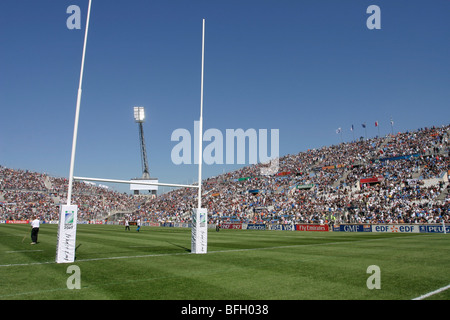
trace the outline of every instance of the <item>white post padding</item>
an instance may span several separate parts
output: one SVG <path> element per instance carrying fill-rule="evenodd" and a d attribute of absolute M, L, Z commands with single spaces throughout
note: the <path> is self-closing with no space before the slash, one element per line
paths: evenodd
<path fill-rule="evenodd" d="M 76 236 L 77 222 L 77 213 L 78 209 L 77 205 L 61 205 L 60 212 L 60 217 L 58 231 L 58 236 L 56 258 L 56 263 L 73 263 L 75 260 Z"/>
<path fill-rule="evenodd" d="M 207 247 L 208 225 L 208 217 L 206 208 L 201 208 L 199 209 L 194 209 L 192 222 L 191 227 L 192 231 L 191 240 L 191 253 L 198 254 L 207 254 Z"/>

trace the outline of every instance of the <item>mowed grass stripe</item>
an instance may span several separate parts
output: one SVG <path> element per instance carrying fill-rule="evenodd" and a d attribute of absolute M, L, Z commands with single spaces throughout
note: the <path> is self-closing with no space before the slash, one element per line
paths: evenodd
<path fill-rule="evenodd" d="M 0 245 L 0 265 L 6 263 L 42 263 L 54 259 L 56 251 L 56 239 L 55 226 L 46 225 L 40 228 L 38 245 L 30 245 L 31 241 L 31 229 L 29 225 L 0 225 L 0 234 L 1 238 Z M 28 251 L 30 250 L 43 250 L 41 251 Z M 18 251 L 15 253 L 9 253 L 7 252 Z M 53 257 L 49 259 L 50 255 Z"/>
<path fill-rule="evenodd" d="M 449 245 L 441 241 L 445 235 L 421 235 L 409 237 L 405 236 L 392 239 L 385 238 L 385 241 L 374 241 L 347 243 L 337 246 L 325 246 L 321 248 L 321 253 L 331 261 L 330 269 L 337 279 L 344 274 L 343 280 L 350 283 L 354 281 L 356 287 L 364 290 L 359 290 L 361 299 L 371 298 L 388 299 L 412 299 L 417 290 L 425 290 L 439 287 L 448 280 L 443 275 L 448 273 L 450 262 L 448 253 Z M 369 265 L 378 265 L 381 270 L 381 290 L 367 290 L 363 285 L 369 276 L 365 271 Z M 308 247 L 303 252 L 310 251 Z M 445 245 L 440 247 L 438 243 Z M 352 293 L 359 291 L 355 289 Z"/>
<path fill-rule="evenodd" d="M 118 255 L 131 256 L 140 254 L 159 253 L 168 253 L 185 252 L 189 249 L 190 244 L 186 242 L 186 233 L 179 235 L 176 233 L 170 234 L 163 232 L 158 232 L 156 228 L 141 228 L 142 232 L 130 231 L 125 231 L 123 227 L 119 226 L 109 226 L 109 232 L 104 231 L 96 233 L 95 230 L 100 229 L 106 226 L 91 226 L 95 228 L 85 233 L 82 231 L 87 227 L 81 225 L 81 230 L 77 236 L 77 245 L 81 245 L 76 258 L 80 260 L 86 259 L 106 257 L 113 255 Z M 180 244 L 180 239 L 186 243 L 189 247 L 184 247 Z"/>

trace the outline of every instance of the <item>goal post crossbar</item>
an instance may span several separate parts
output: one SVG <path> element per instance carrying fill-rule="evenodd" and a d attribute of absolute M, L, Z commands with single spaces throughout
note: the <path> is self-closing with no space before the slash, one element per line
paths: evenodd
<path fill-rule="evenodd" d="M 168 183 L 152 182 L 136 180 L 127 180 L 109 179 L 99 178 L 79 177 L 74 177 L 73 176 L 74 180 L 83 181 L 101 182 L 110 183 L 131 184 L 147 185 L 158 186 L 177 187 L 198 188 L 199 188 L 199 184 L 184 185 L 186 184 L 174 184 Z"/>

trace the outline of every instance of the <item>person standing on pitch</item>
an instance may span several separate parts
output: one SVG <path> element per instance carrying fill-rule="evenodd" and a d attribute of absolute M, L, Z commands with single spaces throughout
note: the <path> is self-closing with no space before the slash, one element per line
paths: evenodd
<path fill-rule="evenodd" d="M 140 219 L 138 219 L 137 222 L 137 230 L 135 231 L 139 232 L 140 231 L 141 223 Z"/>
<path fill-rule="evenodd" d="M 216 224 L 216 232 L 219 232 L 220 230 L 220 223 L 219 219 L 217 219 Z"/>
<path fill-rule="evenodd" d="M 31 243 L 32 245 L 37 244 L 38 235 L 39 231 L 40 223 L 39 219 L 35 216 L 34 216 L 32 221 L 31 222 L 31 238 L 32 242 Z"/>
<path fill-rule="evenodd" d="M 125 219 L 125 231 L 128 231 L 126 230 L 130 231 L 129 223 L 128 219 Z"/>

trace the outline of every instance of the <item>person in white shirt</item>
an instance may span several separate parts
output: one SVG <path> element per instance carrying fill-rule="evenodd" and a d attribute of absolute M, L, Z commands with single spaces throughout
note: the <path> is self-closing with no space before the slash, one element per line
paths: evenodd
<path fill-rule="evenodd" d="M 137 227 L 136 231 L 139 232 L 141 227 L 141 222 L 139 218 L 137 221 Z"/>
<path fill-rule="evenodd" d="M 31 243 L 32 245 L 37 244 L 38 235 L 39 231 L 40 222 L 38 218 L 34 216 L 32 221 L 31 222 L 31 237 L 32 241 Z"/>

